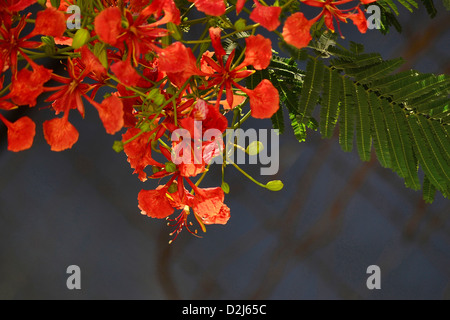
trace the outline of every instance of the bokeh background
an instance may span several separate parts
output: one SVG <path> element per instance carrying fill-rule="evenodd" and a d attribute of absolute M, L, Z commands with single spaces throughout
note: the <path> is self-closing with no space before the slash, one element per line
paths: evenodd
<path fill-rule="evenodd" d="M 80 132 L 80 139 L 73 149 L 62 153 L 53 153 L 43 138 L 41 124 L 54 115 L 43 101 L 34 109 L 26 111 L 39 125 L 33 149 L 17 154 L 6 151 L 6 128 L 0 126 L 0 299 L 441 299 L 450 298 L 450 201 L 438 195 L 434 204 L 426 205 L 421 199 L 421 193 L 406 189 L 397 175 L 373 161 L 362 163 L 355 152 L 345 154 L 340 148 L 337 139 L 323 140 L 318 133 L 311 132 L 306 143 L 297 143 L 289 127 L 281 137 L 280 170 L 276 177 L 258 177 L 259 166 L 243 166 L 262 182 L 278 178 L 285 182 L 285 190 L 275 193 L 261 189 L 231 168 L 227 168 L 226 179 L 232 189 L 226 200 L 232 215 L 227 226 L 210 226 L 201 240 L 183 232 L 172 245 L 168 245 L 170 228 L 163 221 L 141 216 L 137 204 L 137 194 L 143 188 L 154 188 L 153 182 L 142 183 L 133 175 L 124 155 L 115 153 L 111 148 L 115 138 L 105 133 L 95 109 L 88 107 L 84 121 L 73 111 L 71 120 Z M 439 14 L 431 20 L 422 6 L 412 14 L 402 9 L 399 19 L 404 29 L 400 35 L 393 29 L 386 37 L 375 29 L 362 36 L 351 23 L 341 27 L 347 39 L 364 44 L 367 52 L 381 52 L 384 58 L 405 57 L 405 68 L 413 68 L 423 72 L 450 73 L 450 15 L 437 0 Z M 375 264 L 381 267 L 381 290 L 367 290 L 367 267 Z M 81 290 L 67 290 L 68 265 L 78 265 L 81 269 Z M 201 185 L 206 186 L 220 185 L 219 167 Z M 270 128 L 270 121 L 252 121 L 247 127 Z"/>

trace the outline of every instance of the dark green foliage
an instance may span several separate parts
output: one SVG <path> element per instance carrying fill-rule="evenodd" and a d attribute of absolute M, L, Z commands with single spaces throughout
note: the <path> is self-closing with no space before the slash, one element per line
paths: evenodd
<path fill-rule="evenodd" d="M 323 138 L 331 138 L 337 127 L 339 131 L 339 143 L 344 151 L 352 151 L 355 140 L 358 153 L 362 161 L 370 161 L 373 148 L 381 166 L 391 169 L 403 178 L 407 187 L 418 191 L 421 187 L 419 168 L 424 172 L 422 185 L 424 201 L 432 202 L 438 189 L 446 198 L 450 195 L 450 76 L 444 75 L 424 74 L 413 70 L 394 73 L 402 65 L 402 59 L 385 60 L 378 54 L 362 53 L 363 47 L 352 43 L 350 51 L 331 47 L 326 52 L 332 59 L 323 59 L 319 57 L 310 57 L 307 61 L 305 72 L 299 71 L 293 59 L 274 58 L 268 70 L 256 72 L 251 78 L 257 84 L 263 78 L 270 79 L 279 92 L 282 104 L 288 112 L 290 121 L 296 137 L 301 142 L 306 140 L 308 128 L 316 130 L 317 125 Z M 279 111 L 272 118 L 274 128 L 284 130 L 283 111 Z"/>

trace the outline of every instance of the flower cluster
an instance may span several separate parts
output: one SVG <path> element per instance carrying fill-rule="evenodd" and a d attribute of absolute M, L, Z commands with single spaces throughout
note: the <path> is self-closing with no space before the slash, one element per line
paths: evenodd
<path fill-rule="evenodd" d="M 157 187 L 141 191 L 138 196 L 139 207 L 142 213 L 152 218 L 167 219 L 175 229 L 172 235 L 177 236 L 183 228 L 196 235 L 194 221 L 204 230 L 207 224 L 227 224 L 231 211 L 223 201 L 229 186 L 224 182 L 219 187 L 205 188 L 198 187 L 214 157 L 225 157 L 222 138 L 227 128 L 235 128 L 236 120 L 249 102 L 248 116 L 260 119 L 270 118 L 279 110 L 280 100 L 278 92 L 270 80 L 264 79 L 250 88 L 244 84 L 255 72 L 269 67 L 272 57 L 272 41 L 256 31 L 270 31 L 292 46 L 303 49 L 311 40 L 311 26 L 322 18 L 329 29 L 334 31 L 333 21 L 346 22 L 350 18 L 362 33 L 368 28 L 360 4 L 367 4 L 377 0 L 362 0 L 354 7 L 344 10 L 337 8 L 353 0 L 323 0 L 281 1 L 271 5 L 261 0 L 248 1 L 202 0 L 177 1 L 173 0 L 106 0 L 76 1 L 0 0 L 0 111 L 5 112 L 21 107 L 34 107 L 38 98 L 45 93 L 48 107 L 56 115 L 43 123 L 43 134 L 52 151 L 63 151 L 73 147 L 79 137 L 79 131 L 70 123 L 70 112 L 75 109 L 84 117 L 85 107 L 94 106 L 106 132 L 112 135 L 123 131 L 121 140 L 113 144 L 116 151 L 124 151 L 135 174 L 143 182 L 150 178 L 158 181 Z M 15 152 L 26 150 L 32 146 L 36 130 L 33 120 L 25 116 L 12 123 L 0 112 L 0 120 L 6 125 L 8 134 L 8 149 Z M 313 6 L 323 9 L 314 19 L 308 20 L 302 12 L 291 12 L 283 23 L 282 32 L 278 32 L 284 12 L 291 10 L 293 4 Z M 77 30 L 67 30 L 67 20 L 71 17 L 66 11 L 71 4 L 80 6 L 82 26 Z M 65 67 L 64 74 L 58 74 L 38 63 L 39 59 L 48 57 L 61 60 Z M 242 31 L 249 32 L 238 47 L 224 47 L 224 40 Z M 183 31 L 190 35 L 189 29 L 199 24 L 205 25 L 204 34 L 192 40 L 183 40 Z M 218 133 L 210 139 L 195 134 L 199 129 L 203 133 L 211 129 Z M 179 128 L 191 133 L 190 138 L 178 137 Z M 39 4 L 43 7 L 34 16 L 28 11 Z M 233 24 L 228 17 L 229 12 L 239 19 Z M 276 183 L 272 190 L 280 190 L 280 185 Z M 254 22 L 251 26 L 243 16 Z M 274 180 L 266 186 L 273 186 Z"/>

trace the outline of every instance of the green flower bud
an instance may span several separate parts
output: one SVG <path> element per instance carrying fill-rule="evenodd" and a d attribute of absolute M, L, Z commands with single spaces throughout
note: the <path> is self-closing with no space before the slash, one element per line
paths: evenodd
<path fill-rule="evenodd" d="M 80 48 L 88 42 L 90 38 L 90 34 L 88 30 L 86 29 L 79 29 L 76 33 L 73 39 L 72 47 L 75 49 L 79 49 Z"/>
<path fill-rule="evenodd" d="M 167 24 L 167 28 L 171 33 L 173 38 L 178 41 L 182 40 L 182 35 L 178 27 L 178 26 L 171 22 L 170 22 L 168 23 Z"/>
<path fill-rule="evenodd" d="M 42 36 L 41 39 L 42 42 L 47 45 L 52 47 L 55 46 L 54 38 L 51 36 Z"/>
<path fill-rule="evenodd" d="M 157 96 L 160 92 L 160 89 L 159 88 L 155 88 L 153 89 L 147 94 L 147 98 L 149 99 L 153 99 L 157 97 Z"/>
<path fill-rule="evenodd" d="M 274 181 L 270 181 L 266 184 L 266 188 L 271 191 L 280 191 L 284 186 L 283 182 L 279 180 L 272 180 Z"/>
<path fill-rule="evenodd" d="M 153 100 L 155 104 L 159 106 L 163 104 L 165 100 L 165 99 L 164 95 L 160 94 L 158 94 Z"/>
<path fill-rule="evenodd" d="M 223 182 L 221 186 L 221 187 L 225 194 L 228 194 L 230 190 L 229 184 L 225 182 Z"/>
<path fill-rule="evenodd" d="M 154 174 L 160 172 L 161 171 L 160 167 L 156 166 L 152 166 L 152 171 Z"/>
<path fill-rule="evenodd" d="M 165 165 L 165 170 L 168 172 L 175 172 L 177 170 L 177 166 L 172 162 L 166 162 Z"/>
<path fill-rule="evenodd" d="M 117 152 L 118 153 L 122 152 L 124 149 L 124 145 L 122 141 L 115 141 L 113 145 L 113 150 Z"/>
<path fill-rule="evenodd" d="M 246 20 L 241 18 L 242 19 L 237 20 L 234 25 L 235 29 L 240 32 L 244 30 L 246 26 Z"/>
<path fill-rule="evenodd" d="M 168 192 L 172 194 L 176 192 L 177 192 L 178 188 L 177 184 L 175 183 L 173 183 L 169 186 L 168 191 Z"/>
<path fill-rule="evenodd" d="M 149 122 L 145 122 L 141 124 L 139 128 L 141 130 L 145 132 L 147 132 L 151 131 L 151 123 Z"/>
<path fill-rule="evenodd" d="M 61 0 L 52 0 L 50 1 L 52 6 L 57 9 L 61 6 L 60 5 Z"/>
<path fill-rule="evenodd" d="M 252 141 L 254 142 L 250 143 L 246 150 L 246 154 L 247 153 L 250 155 L 255 155 L 259 154 L 264 148 L 264 144 L 259 141 Z"/>

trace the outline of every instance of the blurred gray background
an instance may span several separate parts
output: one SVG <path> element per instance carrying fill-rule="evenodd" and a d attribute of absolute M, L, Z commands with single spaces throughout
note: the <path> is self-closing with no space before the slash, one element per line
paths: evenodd
<path fill-rule="evenodd" d="M 166 222 L 141 216 L 137 204 L 137 194 L 143 188 L 155 188 L 154 182 L 141 183 L 132 172 L 124 154 L 117 154 L 110 148 L 117 137 L 106 135 L 94 107 L 88 106 L 85 120 L 73 111 L 69 117 L 80 133 L 80 140 L 71 151 L 53 154 L 43 138 L 41 123 L 55 115 L 49 110 L 38 110 L 49 105 L 43 102 L 27 113 L 39 124 L 33 149 L 17 154 L 6 151 L 6 128 L 0 127 L 0 299 L 435 299 L 450 298 L 450 201 L 438 196 L 434 204 L 425 206 L 420 193 L 406 189 L 398 176 L 389 170 L 381 168 L 377 160 L 362 164 L 356 153 L 343 153 L 336 139 L 323 140 L 318 133 L 310 133 L 308 142 L 300 144 L 294 139 L 290 128 L 281 138 L 280 173 L 275 177 L 258 177 L 259 167 L 243 166 L 262 182 L 274 179 L 284 180 L 285 190 L 275 193 L 261 189 L 231 168 L 227 168 L 226 179 L 232 189 L 225 201 L 231 209 L 231 218 L 227 226 L 209 226 L 202 240 L 183 232 L 173 245 L 168 245 L 170 228 L 166 227 Z M 450 15 L 437 0 L 438 16 L 431 20 L 422 6 L 413 15 L 402 9 L 399 19 L 405 29 L 400 35 L 393 29 L 387 37 L 375 30 L 361 36 L 352 24 L 341 26 L 348 39 L 365 44 L 367 52 L 381 52 L 384 58 L 403 56 L 407 61 L 406 67 L 425 72 L 450 73 Z M 381 267 L 381 290 L 366 289 L 367 267 L 375 264 Z M 81 269 L 81 290 L 68 290 L 66 285 L 68 265 L 78 265 Z M 201 186 L 220 186 L 220 168 L 216 167 Z M 270 121 L 252 121 L 245 127 L 270 128 Z"/>

